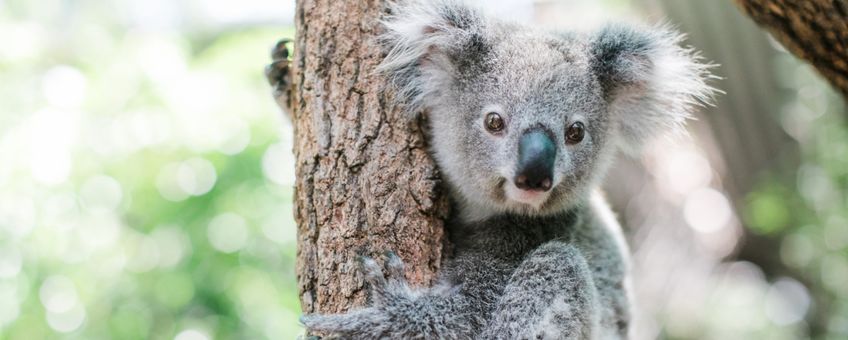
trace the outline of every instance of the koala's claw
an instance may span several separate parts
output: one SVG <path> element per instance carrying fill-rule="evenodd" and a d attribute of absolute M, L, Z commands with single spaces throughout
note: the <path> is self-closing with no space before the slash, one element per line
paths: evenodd
<path fill-rule="evenodd" d="M 269 84 L 280 89 L 290 84 L 290 63 L 289 59 L 290 53 L 287 46 L 292 40 L 284 38 L 277 42 L 271 51 L 271 55 L 272 63 L 265 67 L 265 74 Z"/>
<path fill-rule="evenodd" d="M 265 67 L 265 75 L 268 82 L 275 90 L 281 90 L 287 85 L 289 68 L 290 61 L 286 60 L 275 60 L 270 64 Z"/>
<path fill-rule="evenodd" d="M 385 290 L 387 281 L 379 264 L 373 259 L 369 257 L 360 256 L 357 259 L 371 294 L 371 298 L 376 302 L 381 301 L 385 296 L 386 292 Z"/>
<path fill-rule="evenodd" d="M 265 69 L 265 75 L 267 80 L 272 87 L 274 97 L 280 107 L 288 112 L 291 107 L 291 89 L 292 83 L 290 65 L 291 63 L 289 59 L 290 53 L 287 45 L 292 41 L 289 39 L 282 39 L 276 43 L 271 52 L 271 57 L 272 61 Z"/>
<path fill-rule="evenodd" d="M 380 266 L 377 261 L 369 257 L 361 256 L 357 258 L 367 284 L 372 302 L 378 304 L 382 303 L 386 299 L 401 293 L 405 293 L 409 291 L 407 283 L 404 276 L 404 266 L 402 260 L 393 252 L 385 252 L 384 268 Z"/>
<path fill-rule="evenodd" d="M 273 60 L 284 60 L 289 58 L 290 54 L 289 49 L 288 51 L 287 45 L 293 41 L 287 38 L 283 38 L 276 43 L 271 52 L 271 56 Z"/>
<path fill-rule="evenodd" d="M 403 262 L 399 256 L 395 252 L 389 251 L 385 253 L 386 260 L 385 261 L 386 273 L 390 280 L 401 281 L 405 281 L 404 274 L 404 266 Z"/>

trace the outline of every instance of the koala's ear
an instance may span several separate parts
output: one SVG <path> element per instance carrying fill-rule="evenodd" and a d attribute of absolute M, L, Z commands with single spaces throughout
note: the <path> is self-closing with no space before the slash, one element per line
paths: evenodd
<path fill-rule="evenodd" d="M 683 36 L 665 26 L 649 28 L 609 25 L 594 35 L 590 43 L 591 66 L 600 83 L 610 107 L 610 113 L 619 126 L 621 147 L 624 151 L 635 154 L 650 137 L 660 134 L 684 132 L 683 124 L 697 106 L 710 103 L 715 90 L 705 82 L 710 78 L 715 78 L 708 73 L 712 65 L 701 63 L 698 55 L 691 50 L 680 46 Z"/>
<path fill-rule="evenodd" d="M 457 72 L 457 64 L 468 60 L 458 61 L 467 52 L 483 49 L 482 34 L 485 25 L 483 15 L 460 0 L 400 0 L 392 5 L 390 16 L 383 21 L 386 32 L 380 36 L 380 41 L 386 53 L 386 57 L 378 68 L 379 72 L 385 75 L 390 86 L 394 88 L 398 101 L 405 105 L 405 110 L 412 115 L 428 107 L 426 98 L 433 98 L 439 90 L 447 87 Z"/>

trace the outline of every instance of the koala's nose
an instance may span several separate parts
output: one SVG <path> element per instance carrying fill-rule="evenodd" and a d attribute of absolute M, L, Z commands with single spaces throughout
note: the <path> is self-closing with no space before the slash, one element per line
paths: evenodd
<path fill-rule="evenodd" d="M 515 185 L 520 189 L 534 191 L 545 191 L 550 190 L 552 183 L 553 173 L 556 154 L 556 145 L 546 132 L 538 128 L 527 132 L 522 136 L 519 142 L 519 159 L 517 175 L 514 180 Z"/>

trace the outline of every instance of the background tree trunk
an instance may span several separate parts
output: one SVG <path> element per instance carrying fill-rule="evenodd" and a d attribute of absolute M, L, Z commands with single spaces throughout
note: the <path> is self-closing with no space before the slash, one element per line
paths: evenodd
<path fill-rule="evenodd" d="M 296 183 L 295 216 L 298 226 L 297 274 L 303 313 L 337 313 L 364 302 L 363 281 L 356 264 L 357 255 L 373 256 L 380 262 L 384 251 L 393 250 L 406 262 L 407 278 L 414 283 L 430 284 L 439 268 L 444 244 L 443 222 L 449 206 L 439 191 L 439 177 L 434 163 L 428 154 L 420 122 L 408 123 L 383 90 L 383 80 L 373 72 L 383 56 L 374 38 L 380 31 L 379 19 L 386 10 L 386 0 L 298 0 L 297 5 L 295 50 L 293 64 L 293 124 L 295 128 Z"/>
<path fill-rule="evenodd" d="M 737 4 L 752 18 L 767 30 L 796 56 L 809 62 L 848 99 L 848 0 L 736 0 Z"/>

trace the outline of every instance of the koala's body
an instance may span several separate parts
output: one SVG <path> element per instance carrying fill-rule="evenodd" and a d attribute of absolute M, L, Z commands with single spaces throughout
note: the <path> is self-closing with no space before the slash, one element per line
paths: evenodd
<path fill-rule="evenodd" d="M 627 250 L 618 223 L 596 188 L 617 151 L 637 151 L 648 137 L 678 129 L 694 106 L 712 93 L 705 83 L 707 68 L 688 50 L 677 46 L 681 38 L 667 29 L 612 26 L 590 33 L 543 31 L 489 18 L 458 0 L 417 1 L 407 0 L 393 6 L 381 40 L 388 52 L 380 68 L 409 112 L 424 112 L 430 125 L 430 145 L 454 201 L 456 216 L 447 223 L 453 249 L 444 263 L 438 285 L 416 289 L 405 284 L 401 259 L 389 253 L 383 268 L 371 259 L 361 259 L 371 294 L 370 306 L 344 314 L 303 316 L 302 321 L 308 329 L 345 338 L 370 339 L 620 339 L 628 337 L 629 311 Z"/>

